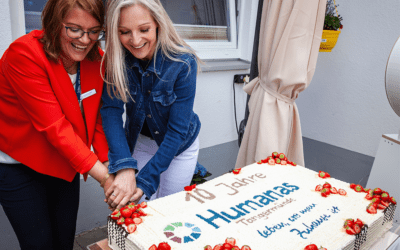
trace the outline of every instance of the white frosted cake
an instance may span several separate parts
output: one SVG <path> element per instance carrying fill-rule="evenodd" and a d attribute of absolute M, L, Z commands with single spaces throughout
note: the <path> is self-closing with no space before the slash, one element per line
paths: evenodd
<path fill-rule="evenodd" d="M 301 166 L 260 164 L 256 163 L 243 168 L 239 174 L 228 173 L 198 186 L 193 191 L 184 191 L 148 203 L 147 207 L 142 210 L 148 215 L 143 217 L 143 222 L 137 226 L 136 231 L 130 234 L 125 230 L 126 226 L 117 225 L 116 220 L 108 219 L 109 246 L 115 250 L 148 250 L 153 244 L 157 245 L 161 242 L 167 242 L 173 250 L 202 250 L 207 245 L 213 246 L 223 243 L 227 237 L 235 238 L 238 245 L 249 245 L 252 250 L 278 249 L 303 250 L 309 243 L 324 247 L 329 250 L 344 249 L 367 249 L 381 236 L 391 228 L 396 205 L 392 202 L 386 209 L 378 209 L 376 214 L 370 214 L 365 210 L 371 201 L 366 199 L 366 193 L 353 191 L 349 184 L 333 178 L 321 179 L 317 173 Z M 365 225 L 358 235 L 349 235 L 343 225 L 347 218 L 360 219 Z M 315 191 L 317 185 L 323 185 L 326 181 L 338 190 L 343 188 L 347 193 L 346 195 L 332 194 L 324 198 L 319 191 Z"/>

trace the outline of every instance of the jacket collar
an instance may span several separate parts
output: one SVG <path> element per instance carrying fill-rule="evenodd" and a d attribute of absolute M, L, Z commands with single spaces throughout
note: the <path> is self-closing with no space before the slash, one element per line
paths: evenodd
<path fill-rule="evenodd" d="M 146 71 L 150 71 L 155 73 L 160 76 L 163 64 L 163 63 L 165 59 L 162 53 L 161 49 L 158 49 L 155 58 L 154 55 L 150 62 L 148 67 L 147 67 Z M 125 54 L 125 58 L 127 67 L 131 68 L 133 67 L 137 67 L 140 73 L 143 74 L 144 73 L 138 59 L 132 55 L 129 51 L 124 48 Z M 154 66 L 154 59 L 156 63 Z"/>

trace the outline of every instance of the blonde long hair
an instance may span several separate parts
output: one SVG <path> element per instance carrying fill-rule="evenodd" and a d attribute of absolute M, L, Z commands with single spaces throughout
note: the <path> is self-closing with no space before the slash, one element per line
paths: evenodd
<path fill-rule="evenodd" d="M 185 62 L 173 56 L 175 55 L 186 54 L 191 54 L 196 58 L 197 64 L 197 72 L 200 72 L 200 64 L 202 62 L 195 52 L 178 34 L 170 18 L 159 0 L 109 0 L 106 9 L 106 45 L 104 57 L 101 64 L 105 63 L 106 69 L 105 74 L 108 94 L 111 96 L 111 88 L 115 96 L 126 103 L 131 97 L 129 93 L 125 60 L 125 51 L 119 39 L 118 32 L 118 27 L 120 19 L 121 9 L 139 4 L 148 9 L 158 26 L 158 35 L 154 57 L 154 64 L 158 49 L 170 59 L 174 61 Z"/>

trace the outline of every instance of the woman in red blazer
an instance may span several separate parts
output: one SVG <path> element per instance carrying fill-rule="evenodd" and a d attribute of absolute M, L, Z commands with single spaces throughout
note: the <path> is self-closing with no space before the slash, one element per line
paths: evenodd
<path fill-rule="evenodd" d="M 43 31 L 36 30 L 14 41 L 2 56 L 0 63 L 0 202 L 16 234 L 22 249 L 72 249 L 74 240 L 79 199 L 79 173 L 85 176 L 88 174 L 101 183 L 106 191 L 115 177 L 107 175 L 108 156 L 108 148 L 99 113 L 103 82 L 100 70 L 101 51 L 98 40 L 103 36 L 104 8 L 102 0 L 49 0 L 44 8 L 42 19 Z M 90 151 L 93 145 L 94 152 Z"/>

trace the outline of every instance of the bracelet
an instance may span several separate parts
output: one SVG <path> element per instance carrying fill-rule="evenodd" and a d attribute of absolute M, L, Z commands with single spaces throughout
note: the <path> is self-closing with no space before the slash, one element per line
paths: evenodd
<path fill-rule="evenodd" d="M 100 184 L 101 187 L 103 188 L 106 181 L 109 177 L 110 175 L 107 173 L 101 181 Z"/>

